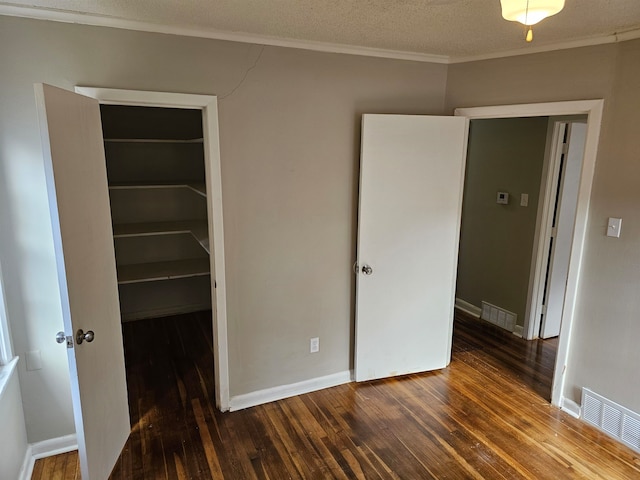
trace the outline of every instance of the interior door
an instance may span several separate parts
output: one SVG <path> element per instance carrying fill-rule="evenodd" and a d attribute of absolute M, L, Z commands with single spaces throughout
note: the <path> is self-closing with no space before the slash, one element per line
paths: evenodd
<path fill-rule="evenodd" d="M 355 367 L 355 380 L 360 381 L 444 368 L 450 362 L 456 274 L 468 124 L 467 118 L 399 115 L 363 115 L 358 238 Z"/>
<path fill-rule="evenodd" d="M 558 190 L 556 207 L 552 226 L 557 231 L 553 237 L 553 246 L 545 295 L 545 312 L 541 320 L 540 337 L 544 339 L 557 337 L 560 332 L 566 289 L 570 258 L 576 215 L 580 178 L 585 146 L 587 127 L 586 123 L 573 122 L 568 125 L 568 145 L 567 152 L 562 160 L 560 184 Z"/>
<path fill-rule="evenodd" d="M 102 480 L 108 477 L 128 436 L 130 430 L 116 272 L 104 152 L 99 105 L 96 100 L 46 85 L 36 84 L 35 91 L 39 116 L 49 202 L 65 332 L 74 342 L 68 353 L 74 411 L 82 476 L 83 480 Z M 75 336 L 81 330 L 94 332 L 95 339 L 90 342 L 90 335 L 78 341 Z"/>

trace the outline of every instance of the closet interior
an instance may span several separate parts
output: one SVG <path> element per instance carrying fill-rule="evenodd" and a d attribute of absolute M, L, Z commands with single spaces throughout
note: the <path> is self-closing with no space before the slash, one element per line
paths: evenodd
<path fill-rule="evenodd" d="M 201 110 L 112 105 L 101 105 L 101 112 L 107 169 L 122 321 L 129 321 L 211 309 L 211 285 L 202 116 Z"/>

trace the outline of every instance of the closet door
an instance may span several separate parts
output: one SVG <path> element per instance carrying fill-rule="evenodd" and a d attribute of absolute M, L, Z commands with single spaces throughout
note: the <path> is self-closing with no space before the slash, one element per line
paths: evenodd
<path fill-rule="evenodd" d="M 109 476 L 130 431 L 116 273 L 103 142 L 99 106 L 96 100 L 46 85 L 37 84 L 35 90 L 39 116 L 47 185 L 65 333 L 67 340 L 72 395 L 82 475 L 83 480 L 103 480 Z"/>

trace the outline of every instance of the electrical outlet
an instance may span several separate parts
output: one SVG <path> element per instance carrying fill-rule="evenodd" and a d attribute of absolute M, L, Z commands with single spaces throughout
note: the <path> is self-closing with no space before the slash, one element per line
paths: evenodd
<path fill-rule="evenodd" d="M 315 353 L 319 351 L 319 337 L 314 337 L 310 339 L 310 353 Z"/>

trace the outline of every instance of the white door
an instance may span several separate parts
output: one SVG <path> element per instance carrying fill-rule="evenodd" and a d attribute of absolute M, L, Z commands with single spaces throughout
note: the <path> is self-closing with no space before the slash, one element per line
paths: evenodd
<path fill-rule="evenodd" d="M 355 364 L 355 378 L 360 381 L 444 368 L 450 362 L 457 260 L 468 125 L 467 118 L 399 115 L 363 115 L 358 238 Z"/>
<path fill-rule="evenodd" d="M 559 336 L 565 297 L 572 242 L 573 238 L 581 172 L 585 147 L 587 124 L 574 122 L 568 125 L 568 145 L 566 153 L 561 158 L 560 177 L 557 195 L 557 199 L 552 226 L 552 245 L 550 262 L 544 302 L 545 312 L 542 317 L 540 337 L 545 339 Z"/>
<path fill-rule="evenodd" d="M 67 336 L 73 337 L 73 348 L 68 349 L 72 394 L 82 476 L 82 480 L 103 480 L 108 477 L 130 432 L 123 350 L 113 241 L 99 103 L 95 100 L 47 85 L 37 84 L 35 88 L 39 117 L 51 218 L 65 331 Z M 95 332 L 95 340 L 79 342 L 75 340 L 78 330 Z"/>

